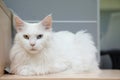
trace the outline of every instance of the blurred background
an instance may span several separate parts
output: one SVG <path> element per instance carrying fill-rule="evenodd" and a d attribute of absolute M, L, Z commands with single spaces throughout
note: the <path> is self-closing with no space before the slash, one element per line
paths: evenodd
<path fill-rule="evenodd" d="M 120 69 L 120 0 L 100 0 L 100 37 L 101 41 L 100 39 L 101 47 L 101 68 L 108 69 Z"/>

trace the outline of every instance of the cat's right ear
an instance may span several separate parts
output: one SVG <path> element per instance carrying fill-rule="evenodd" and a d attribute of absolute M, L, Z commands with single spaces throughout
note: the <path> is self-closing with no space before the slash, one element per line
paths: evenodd
<path fill-rule="evenodd" d="M 20 18 L 18 16 L 14 15 L 13 20 L 16 31 L 18 32 L 22 31 L 24 25 L 24 21 Z"/>
<path fill-rule="evenodd" d="M 46 28 L 44 29 L 48 30 L 52 28 L 52 16 L 50 15 L 46 16 L 41 22 L 41 24 Z"/>

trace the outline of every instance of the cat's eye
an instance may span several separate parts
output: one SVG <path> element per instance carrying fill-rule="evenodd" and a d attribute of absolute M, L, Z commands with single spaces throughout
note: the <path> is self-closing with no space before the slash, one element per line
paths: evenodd
<path fill-rule="evenodd" d="M 29 36 L 27 35 L 23 35 L 23 36 L 25 39 L 29 39 Z"/>
<path fill-rule="evenodd" d="M 42 33 L 41 35 L 40 33 L 37 37 L 37 39 L 39 39 L 43 37 Z"/>

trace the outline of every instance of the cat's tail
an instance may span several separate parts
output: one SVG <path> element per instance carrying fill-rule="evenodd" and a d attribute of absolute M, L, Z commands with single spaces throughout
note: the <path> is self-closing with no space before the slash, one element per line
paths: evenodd
<path fill-rule="evenodd" d="M 86 30 L 82 30 L 78 32 L 77 32 L 75 36 L 75 38 L 76 42 L 81 43 L 88 43 L 94 45 L 93 39 L 91 34 L 86 32 Z"/>
<path fill-rule="evenodd" d="M 86 30 L 83 30 L 78 32 L 75 34 L 75 42 L 78 46 L 80 48 L 84 51 L 89 55 L 93 55 L 91 54 L 96 55 L 98 54 L 98 51 L 96 47 L 95 43 L 91 34 L 89 32 L 88 34 Z M 84 52 L 84 54 L 85 54 L 85 53 Z"/>
<path fill-rule="evenodd" d="M 96 47 L 95 48 L 95 44 L 92 37 L 90 33 L 88 33 L 85 31 L 80 31 L 75 34 L 75 39 L 76 49 L 79 54 L 79 56 L 83 56 L 79 58 L 81 59 L 83 63 L 81 64 L 84 66 L 78 65 L 79 66 L 80 66 L 82 70 L 89 70 L 87 71 L 91 70 L 89 71 L 93 70 L 97 70 L 99 65 L 99 59 L 97 57 L 99 54 Z"/>
<path fill-rule="evenodd" d="M 79 46 L 77 47 L 82 48 L 91 52 L 92 50 L 93 53 L 97 53 L 97 48 L 96 50 L 95 44 L 93 40 L 93 38 L 91 34 L 86 32 L 86 31 L 83 30 L 78 32 L 75 34 L 75 43 Z"/>

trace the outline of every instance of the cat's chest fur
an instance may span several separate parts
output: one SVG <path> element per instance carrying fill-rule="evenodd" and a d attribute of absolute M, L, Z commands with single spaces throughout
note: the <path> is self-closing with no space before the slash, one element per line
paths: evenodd
<path fill-rule="evenodd" d="M 68 64 L 67 65 L 63 63 L 67 61 L 64 57 L 61 50 L 62 50 L 62 46 L 60 49 L 60 44 L 59 44 L 57 39 L 55 38 L 59 36 L 53 36 L 55 37 L 51 38 L 51 40 L 46 43 L 48 43 L 46 47 L 45 48 L 44 47 L 42 51 L 37 54 L 31 54 L 25 50 L 16 42 L 13 47 L 11 51 L 11 62 L 12 60 L 11 68 L 11 72 L 14 73 L 19 72 L 21 70 L 25 70 L 23 69 L 27 70 L 27 69 L 34 72 L 35 74 L 40 75 L 38 74 L 43 74 L 54 73 L 62 71 L 66 69 Z M 24 73 L 23 71 L 22 73 Z"/>

